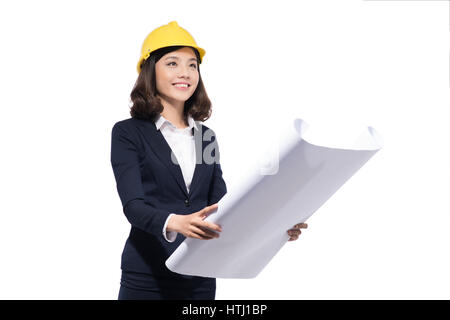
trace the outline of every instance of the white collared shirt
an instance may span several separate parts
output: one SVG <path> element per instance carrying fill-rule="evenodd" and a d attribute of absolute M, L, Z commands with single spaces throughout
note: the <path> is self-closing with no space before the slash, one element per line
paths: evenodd
<path fill-rule="evenodd" d="M 188 116 L 189 127 L 183 129 L 179 129 L 168 120 L 159 114 L 155 120 L 156 129 L 160 131 L 169 145 L 177 160 L 180 166 L 187 190 L 189 192 L 195 168 L 196 162 L 195 141 L 192 132 L 192 128 L 198 129 L 198 125 L 191 116 Z M 170 231 L 166 232 L 168 221 L 173 214 L 173 213 L 168 216 L 163 228 L 163 235 L 166 240 L 171 242 L 175 241 L 178 232 Z"/>

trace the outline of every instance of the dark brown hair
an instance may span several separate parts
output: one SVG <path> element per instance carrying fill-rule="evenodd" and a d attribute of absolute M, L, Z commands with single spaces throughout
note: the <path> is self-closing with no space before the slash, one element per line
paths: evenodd
<path fill-rule="evenodd" d="M 173 46 L 157 49 L 141 64 L 141 70 L 130 95 L 132 105 L 130 111 L 131 116 L 135 118 L 154 121 L 155 117 L 163 111 L 163 106 L 158 96 L 157 98 L 155 65 L 161 57 L 168 53 L 184 47 L 185 46 Z M 197 58 L 197 63 L 199 75 L 199 81 L 196 89 L 190 98 L 185 102 L 184 109 L 184 120 L 187 124 L 187 116 L 190 115 L 195 121 L 206 121 L 211 115 L 211 102 L 208 97 L 200 74 L 200 57 L 198 52 L 195 48 L 189 47 L 194 50 Z"/>

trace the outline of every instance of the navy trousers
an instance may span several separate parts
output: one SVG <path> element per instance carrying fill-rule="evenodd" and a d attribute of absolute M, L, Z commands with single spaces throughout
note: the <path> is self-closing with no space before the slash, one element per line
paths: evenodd
<path fill-rule="evenodd" d="M 193 277 L 189 279 L 176 279 L 161 277 L 156 277 L 149 274 L 126 271 L 122 271 L 118 300 L 215 300 L 215 278 Z"/>

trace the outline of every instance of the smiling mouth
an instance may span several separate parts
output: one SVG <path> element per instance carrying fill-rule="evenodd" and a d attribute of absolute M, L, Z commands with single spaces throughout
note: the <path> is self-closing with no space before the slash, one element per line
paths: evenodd
<path fill-rule="evenodd" d="M 172 84 L 176 87 L 181 88 L 187 88 L 191 86 L 188 84 Z"/>

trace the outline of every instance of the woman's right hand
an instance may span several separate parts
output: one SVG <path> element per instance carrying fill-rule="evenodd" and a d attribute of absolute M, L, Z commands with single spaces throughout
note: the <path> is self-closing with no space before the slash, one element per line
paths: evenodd
<path fill-rule="evenodd" d="M 168 231 L 174 231 L 182 234 L 186 237 L 195 238 L 203 240 L 207 240 L 220 237 L 218 233 L 222 231 L 221 227 L 218 225 L 204 220 L 210 213 L 218 208 L 218 204 L 216 203 L 201 210 L 188 215 L 184 215 L 176 214 L 171 216 L 168 222 L 166 229 Z"/>

